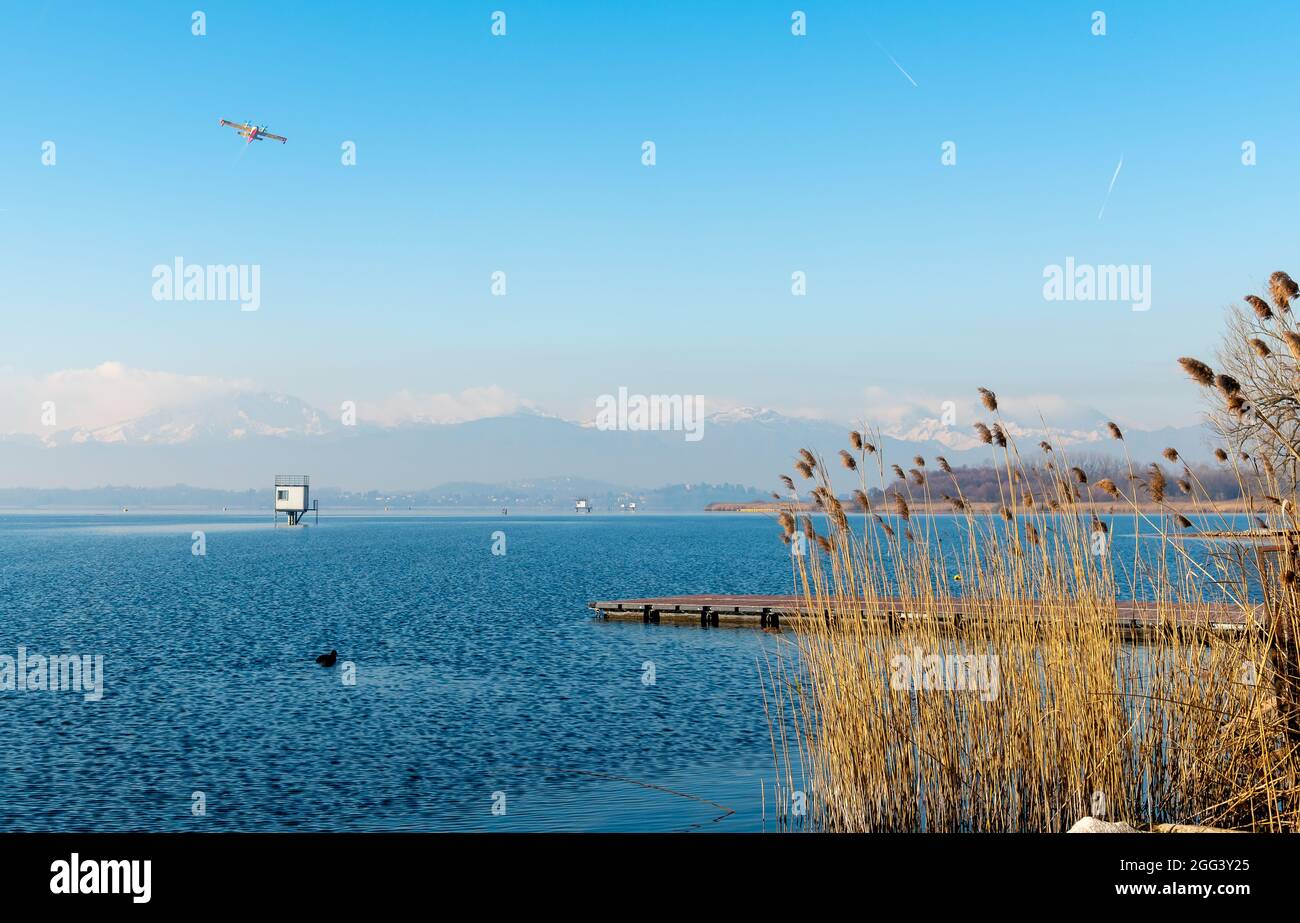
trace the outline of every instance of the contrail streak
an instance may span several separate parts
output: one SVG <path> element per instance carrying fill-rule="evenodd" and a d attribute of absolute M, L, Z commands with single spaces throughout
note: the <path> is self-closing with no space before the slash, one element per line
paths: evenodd
<path fill-rule="evenodd" d="M 889 59 L 894 65 L 909 81 L 913 86 L 919 88 L 917 83 L 911 76 L 898 62 L 879 42 L 876 42 L 877 46 Z"/>
<path fill-rule="evenodd" d="M 1111 180 L 1104 200 L 1098 215 L 1098 222 L 1102 219 L 1103 214 L 1123 165 L 1123 156 L 1122 154 Z"/>

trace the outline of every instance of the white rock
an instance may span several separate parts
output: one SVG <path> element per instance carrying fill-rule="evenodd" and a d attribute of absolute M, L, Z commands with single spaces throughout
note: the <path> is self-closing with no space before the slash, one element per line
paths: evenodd
<path fill-rule="evenodd" d="M 1078 821 L 1067 833 L 1135 833 L 1139 832 L 1125 822 L 1107 822 L 1091 816 L 1085 816 Z"/>

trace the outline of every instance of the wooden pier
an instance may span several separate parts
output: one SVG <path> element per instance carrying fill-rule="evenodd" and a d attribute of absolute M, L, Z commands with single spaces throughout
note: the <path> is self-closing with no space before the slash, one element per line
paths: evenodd
<path fill-rule="evenodd" d="M 703 627 L 751 627 L 776 629 L 809 617 L 802 597 L 786 595 L 688 595 L 588 602 L 588 607 L 605 619 L 652 623 L 694 624 Z M 1239 633 L 1262 626 L 1263 612 L 1260 606 L 1243 607 L 1227 604 L 1208 604 L 1181 610 L 1170 604 L 1134 601 L 1117 601 L 1111 616 L 1117 629 L 1129 637 L 1145 637 L 1166 626 L 1228 634 Z M 861 617 L 888 620 L 902 626 L 909 622 L 936 620 L 955 626 L 988 610 L 991 604 L 951 598 L 918 609 L 918 602 L 892 598 L 863 600 Z M 999 613 L 1018 606 L 1034 617 L 1045 620 L 1052 617 L 1050 607 L 1040 602 L 996 603 Z"/>

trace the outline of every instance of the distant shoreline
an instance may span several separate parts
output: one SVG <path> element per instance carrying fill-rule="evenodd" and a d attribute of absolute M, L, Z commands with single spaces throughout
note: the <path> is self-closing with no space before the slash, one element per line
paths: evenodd
<path fill-rule="evenodd" d="M 1187 515 L 1248 514 L 1263 514 L 1267 512 L 1257 504 L 1252 508 L 1249 500 L 1242 498 L 1210 502 L 1171 499 L 1160 505 L 1147 500 L 1137 502 L 1137 510 L 1143 513 L 1177 512 Z M 749 513 L 778 513 L 784 510 L 821 514 L 822 509 L 812 504 L 771 501 L 756 503 L 709 503 L 704 512 Z M 1106 502 L 1080 501 L 1067 507 L 1055 510 L 1037 504 L 1032 510 L 1021 506 L 1018 512 L 1054 514 L 1076 511 L 1121 514 L 1134 512 L 1134 505 L 1125 500 L 1111 500 Z M 962 515 L 946 501 L 915 501 L 908 499 L 911 514 L 940 515 Z M 967 511 L 976 514 L 998 514 L 1004 505 L 986 501 L 966 501 Z M 894 511 L 890 503 L 881 500 L 873 509 L 883 515 L 892 515 Z M 861 515 L 861 510 L 851 501 L 844 501 L 847 513 Z"/>

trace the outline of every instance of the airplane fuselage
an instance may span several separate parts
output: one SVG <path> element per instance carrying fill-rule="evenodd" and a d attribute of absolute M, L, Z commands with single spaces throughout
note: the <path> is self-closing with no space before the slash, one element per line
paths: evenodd
<path fill-rule="evenodd" d="M 269 134 L 266 126 L 259 126 L 248 123 L 231 122 L 223 119 L 221 124 L 235 129 L 240 136 L 245 138 L 246 143 L 267 139 L 272 139 L 284 143 L 286 139 L 277 135 Z"/>

